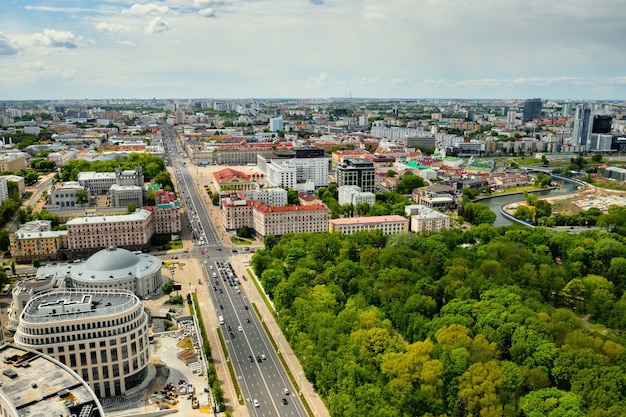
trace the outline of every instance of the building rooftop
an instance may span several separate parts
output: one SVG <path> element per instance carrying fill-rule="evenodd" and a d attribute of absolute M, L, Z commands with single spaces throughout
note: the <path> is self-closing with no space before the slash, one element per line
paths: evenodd
<path fill-rule="evenodd" d="M 314 205 L 300 206 L 296 205 L 277 207 L 273 207 L 265 203 L 256 200 L 253 204 L 254 208 L 262 212 L 266 213 L 275 212 L 275 213 L 282 212 L 311 211 L 323 210 L 328 211 L 327 207 L 323 205 Z"/>
<path fill-rule="evenodd" d="M 66 225 L 92 224 L 115 223 L 122 222 L 139 221 L 143 221 L 147 219 L 151 214 L 151 212 L 141 209 L 140 209 L 135 212 L 130 214 L 124 215 L 100 216 L 94 216 L 90 217 L 88 216 L 75 218 L 68 221 Z"/>
<path fill-rule="evenodd" d="M 375 224 L 397 222 L 409 222 L 408 218 L 398 215 L 389 215 L 385 216 L 358 217 L 350 218 L 345 218 L 333 219 L 328 222 L 336 226 L 343 226 L 357 224 Z"/>
<path fill-rule="evenodd" d="M 2 396 L 13 405 L 20 416 L 39 417 L 62 416 L 77 416 L 104 417 L 104 412 L 95 394 L 81 378 L 69 368 L 57 361 L 36 351 L 15 346 L 11 344 L 0 345 L 0 366 L 2 370 L 1 385 Z"/>
<path fill-rule="evenodd" d="M 141 301 L 131 292 L 123 290 L 115 290 L 107 291 L 82 289 L 76 290 L 64 289 L 43 293 L 32 298 L 24 309 L 20 321 L 31 323 L 44 322 L 58 322 L 66 320 L 75 320 L 80 318 L 101 317 L 129 310 Z"/>
<path fill-rule="evenodd" d="M 220 183 L 232 180 L 232 179 L 237 178 L 248 181 L 250 180 L 250 176 L 240 171 L 235 170 L 228 168 L 226 168 L 216 172 L 213 174 L 216 181 Z"/>

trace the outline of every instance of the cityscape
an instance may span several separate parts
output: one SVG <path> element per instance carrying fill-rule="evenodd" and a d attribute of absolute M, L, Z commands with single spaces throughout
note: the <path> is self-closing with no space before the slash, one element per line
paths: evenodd
<path fill-rule="evenodd" d="M 620 415 L 626 403 L 618 389 L 606 387 L 623 373 L 626 266 L 626 102 L 613 100 L 553 100 L 536 97 L 502 100 L 404 99 L 169 99 L 33 100 L 0 102 L 0 182 L 2 259 L 0 320 L 2 325 L 3 415 L 46 414 L 47 399 L 57 396 L 56 415 L 117 416 L 179 411 L 182 415 L 287 416 L 409 415 L 422 416 L 490 415 L 535 416 L 570 410 L 572 415 Z M 44 365 L 56 377 L 46 382 L 26 367 Z"/>

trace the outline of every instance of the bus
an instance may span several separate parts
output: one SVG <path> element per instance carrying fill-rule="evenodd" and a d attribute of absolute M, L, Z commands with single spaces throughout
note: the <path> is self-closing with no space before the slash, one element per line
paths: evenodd
<path fill-rule="evenodd" d="M 11 284 L 8 284 L 4 285 L 2 293 L 4 295 L 8 295 L 10 291 L 11 287 Z"/>

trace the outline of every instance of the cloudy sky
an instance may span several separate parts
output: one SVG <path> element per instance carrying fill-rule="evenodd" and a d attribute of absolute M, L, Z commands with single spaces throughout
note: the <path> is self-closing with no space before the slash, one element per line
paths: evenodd
<path fill-rule="evenodd" d="M 165 98 L 316 98 L 339 97 L 414 98 L 517 98 L 626 99 L 626 29 L 623 0 L 515 0 L 166 0 L 162 1 L 114 0 L 0 0 L 0 99 Z"/>

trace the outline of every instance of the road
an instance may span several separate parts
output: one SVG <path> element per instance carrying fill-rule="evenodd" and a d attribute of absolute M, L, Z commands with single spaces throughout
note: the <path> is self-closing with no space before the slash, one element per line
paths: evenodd
<path fill-rule="evenodd" d="M 188 171 L 190 162 L 184 160 L 180 154 L 181 150 L 170 127 L 162 124 L 160 126 L 166 149 L 180 196 L 180 200 L 186 211 L 188 225 L 194 244 L 189 255 L 201 261 L 209 280 L 208 285 L 213 304 L 218 310 L 215 314 L 223 317 L 222 331 L 237 379 L 251 416 L 281 416 L 306 417 L 306 412 L 264 330 L 261 322 L 253 310 L 245 286 L 249 290 L 249 282 L 240 282 L 230 265 L 228 260 L 232 252 L 230 248 L 223 245 L 212 222 L 196 183 Z M 258 299 L 262 314 L 269 313 L 264 311 L 263 303 Z"/>

